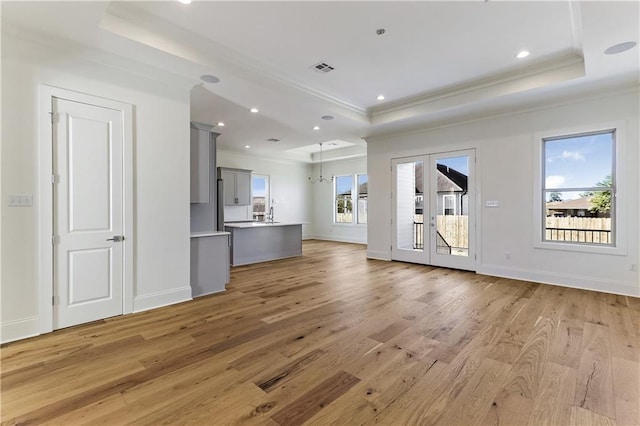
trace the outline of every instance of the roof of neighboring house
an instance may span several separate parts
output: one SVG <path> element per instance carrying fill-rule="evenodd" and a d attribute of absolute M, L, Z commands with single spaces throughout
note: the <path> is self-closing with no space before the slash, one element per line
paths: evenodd
<path fill-rule="evenodd" d="M 546 208 L 552 210 L 587 210 L 592 207 L 591 198 L 589 197 L 583 197 L 581 198 L 563 201 L 551 202 L 546 203 Z"/>
<path fill-rule="evenodd" d="M 437 164 L 437 192 L 466 192 L 468 187 L 468 176 L 454 169 L 442 164 Z M 420 194 L 423 193 L 423 162 L 416 163 L 416 193 Z"/>
<path fill-rule="evenodd" d="M 455 191 L 453 192 L 467 191 L 468 185 L 468 176 L 454 169 L 442 164 L 437 164 L 438 175 L 437 180 L 437 188 L 438 192 L 444 192 Z"/>

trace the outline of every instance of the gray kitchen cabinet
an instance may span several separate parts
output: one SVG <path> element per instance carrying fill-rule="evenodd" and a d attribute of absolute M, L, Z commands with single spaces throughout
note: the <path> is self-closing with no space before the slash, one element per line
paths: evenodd
<path fill-rule="evenodd" d="M 223 199 L 225 205 L 229 205 L 242 206 L 251 205 L 251 170 L 238 169 L 219 167 L 218 170 L 218 174 L 223 180 L 224 195 Z"/>
<path fill-rule="evenodd" d="M 211 183 L 210 168 L 211 150 L 215 151 L 215 139 L 217 134 L 210 132 L 213 126 L 195 122 L 192 122 L 190 132 L 190 203 L 210 203 L 210 189 Z"/>
<path fill-rule="evenodd" d="M 213 125 L 191 121 L 191 160 L 190 165 L 191 169 L 190 224 L 191 232 L 200 232 L 217 230 L 217 202 L 216 149 L 216 141 L 219 134 L 212 131 Z"/>
<path fill-rule="evenodd" d="M 190 273 L 192 292 L 192 297 L 205 295 L 220 292 L 225 290 L 225 285 L 229 282 L 230 274 L 229 232 L 198 232 L 191 234 L 191 273 Z"/>

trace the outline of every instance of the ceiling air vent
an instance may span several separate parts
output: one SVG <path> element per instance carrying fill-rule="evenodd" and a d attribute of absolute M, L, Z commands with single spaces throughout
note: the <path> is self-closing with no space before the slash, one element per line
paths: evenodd
<path fill-rule="evenodd" d="M 310 68 L 320 73 L 328 73 L 334 70 L 334 67 L 329 65 L 325 62 L 319 62 L 319 63 L 312 65 Z"/>

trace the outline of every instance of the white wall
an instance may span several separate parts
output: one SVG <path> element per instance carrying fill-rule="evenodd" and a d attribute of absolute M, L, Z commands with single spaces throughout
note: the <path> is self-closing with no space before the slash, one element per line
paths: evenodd
<path fill-rule="evenodd" d="M 336 224 L 333 219 L 334 209 L 334 183 L 329 184 L 317 182 L 312 185 L 307 182 L 313 192 L 313 232 L 314 238 L 326 240 L 367 244 L 367 225 Z M 323 176 L 329 178 L 332 176 L 362 174 L 367 174 L 367 161 L 366 157 L 359 157 L 359 158 L 331 161 L 323 163 Z M 319 164 L 314 164 L 312 170 L 312 177 L 317 178 L 319 175 Z"/>
<path fill-rule="evenodd" d="M 312 197 L 310 185 L 307 179 L 309 175 L 309 166 L 305 163 L 286 160 L 279 160 L 259 157 L 227 151 L 217 150 L 217 166 L 252 170 L 255 174 L 269 175 L 270 185 L 270 198 L 275 199 L 277 204 L 273 205 L 275 221 L 282 222 L 303 223 L 302 232 L 303 238 L 310 238 L 311 234 L 312 208 Z M 231 210 L 225 207 L 225 221 L 232 220 L 244 220 L 251 217 L 250 213 L 251 207 L 232 206 Z M 222 130 L 220 138 L 225 136 Z"/>
<path fill-rule="evenodd" d="M 45 84 L 131 104 L 134 108 L 134 266 L 134 311 L 190 299 L 189 273 L 189 88 L 175 88 L 98 64 L 88 62 L 72 51 L 62 51 L 9 37 L 3 34 L 2 43 L 2 223 L 1 320 L 2 342 L 39 334 L 39 208 L 39 86 Z M 9 194 L 34 194 L 34 207 L 8 208 L 6 201 Z"/>
<path fill-rule="evenodd" d="M 631 264 L 638 264 L 639 254 L 639 147 L 639 94 L 637 88 L 615 95 L 609 95 L 512 115 L 408 133 L 368 138 L 369 208 L 368 257 L 389 259 L 391 240 L 390 162 L 392 158 L 476 147 L 478 156 L 478 203 L 483 204 L 485 200 L 499 200 L 500 208 L 481 208 L 478 223 L 480 230 L 477 271 L 482 273 L 639 296 L 640 292 L 639 273 L 631 270 Z M 623 215 L 626 219 L 626 232 L 617 236 L 627 244 L 626 255 L 583 253 L 534 248 L 533 220 L 537 220 L 533 206 L 534 149 L 534 134 L 538 132 L 607 123 L 625 120 L 627 129 L 625 153 L 618 168 L 626 170 L 626 179 L 621 190 L 627 202 Z M 511 252 L 511 260 L 505 259 L 505 251 Z"/>

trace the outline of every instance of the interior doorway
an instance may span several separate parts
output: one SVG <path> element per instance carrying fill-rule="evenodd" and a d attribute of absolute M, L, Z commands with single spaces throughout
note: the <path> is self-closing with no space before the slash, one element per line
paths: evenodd
<path fill-rule="evenodd" d="M 132 109 L 130 105 L 66 90 L 42 85 L 41 110 L 45 118 L 41 123 L 41 168 L 43 178 L 41 182 L 41 308 L 41 333 L 133 311 L 133 218 Z"/>

